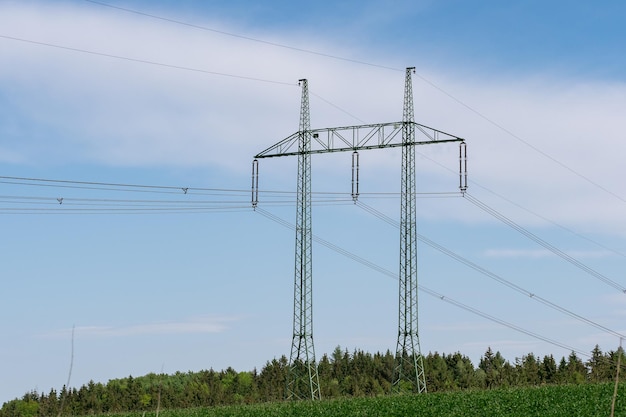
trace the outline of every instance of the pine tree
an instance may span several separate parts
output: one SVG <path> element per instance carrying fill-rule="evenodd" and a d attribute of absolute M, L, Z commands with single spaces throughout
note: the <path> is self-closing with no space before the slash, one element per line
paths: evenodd
<path fill-rule="evenodd" d="M 557 382 L 557 374 L 558 370 L 556 362 L 553 355 L 546 355 L 541 363 L 539 371 L 540 378 L 542 383 L 551 384 Z"/>

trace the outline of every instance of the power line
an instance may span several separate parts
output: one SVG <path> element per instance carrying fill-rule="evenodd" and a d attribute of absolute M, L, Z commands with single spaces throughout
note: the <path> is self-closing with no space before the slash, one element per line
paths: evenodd
<path fill-rule="evenodd" d="M 244 40 L 266 44 L 272 46 L 348 62 L 396 71 L 403 71 L 400 69 L 372 63 L 287 45 L 206 27 L 131 9 L 93 0 L 84 0 L 91 3 L 159 20 L 242 39 Z M 511 137 L 578 177 L 599 189 L 609 194 L 623 202 L 626 202 L 625 198 L 598 183 L 587 176 L 572 168 L 541 149 L 520 137 L 455 96 L 417 72 L 416 76 L 435 89 L 486 121 L 504 132 Z M 192 68 L 120 56 L 58 45 L 30 40 L 4 35 L 0 35 L 3 38 L 35 44 L 113 58 L 189 71 L 200 72 L 209 74 L 292 86 L 295 84 L 277 81 Z M 324 99 L 329 104 L 356 119 L 361 119 Z"/>
<path fill-rule="evenodd" d="M 477 207 L 491 215 L 525 236 L 571 264 L 575 266 L 593 277 L 618 290 L 623 293 L 626 293 L 626 287 L 620 284 L 581 262 L 524 228 L 505 216 L 469 194 L 465 192 L 465 198 Z"/>
<path fill-rule="evenodd" d="M 15 214 L 24 215 L 134 215 L 157 214 L 202 214 L 222 212 L 229 212 L 250 211 L 249 205 L 244 206 L 223 208 L 225 207 L 208 208 L 210 207 L 200 208 L 195 207 L 187 208 L 139 208 L 135 209 L 129 208 L 109 208 L 105 209 L 99 208 L 85 209 L 87 208 L 54 210 L 50 209 L 8 208 L 0 208 L 0 215 L 11 215 Z"/>
<path fill-rule="evenodd" d="M 85 1 L 107 7 L 156 19 L 190 27 L 201 30 L 208 31 L 249 41 L 266 44 L 272 46 L 339 60 L 396 71 L 402 71 L 402 69 L 395 68 L 358 60 L 351 59 L 339 56 L 273 42 L 263 40 L 247 36 L 219 30 L 164 17 L 127 8 L 111 5 L 103 2 L 92 0 L 85 0 Z M 416 76 L 429 85 L 481 118 L 504 132 L 511 137 L 575 175 L 603 191 L 608 193 L 622 201 L 626 202 L 625 198 L 617 194 L 579 172 L 527 141 L 493 120 L 455 96 L 442 88 L 421 74 L 416 73 Z M 324 101 L 357 120 L 363 121 L 356 116 L 326 100 L 319 96 L 318 97 Z"/>
<path fill-rule="evenodd" d="M 312 92 L 310 92 L 310 94 L 318 98 L 327 104 L 342 112 L 347 115 L 363 124 L 367 123 L 353 114 L 324 98 L 319 95 Z"/>
<path fill-rule="evenodd" d="M 209 193 L 213 198 L 206 198 L 207 193 L 195 194 L 186 192 L 184 200 L 180 198 L 181 192 L 176 192 L 177 198 L 167 199 L 138 199 L 94 197 L 83 197 L 72 195 L 43 196 L 21 195 L 0 195 L 0 214 L 58 214 L 87 213 L 104 214 L 108 212 L 115 214 L 127 212 L 132 214 L 160 212 L 167 213 L 209 212 L 234 210 L 238 211 L 242 209 L 251 210 L 249 192 L 241 193 L 237 190 L 229 190 L 221 189 L 220 193 Z M 143 186 L 137 189 L 137 185 L 123 184 L 99 183 L 89 182 L 93 184 L 107 185 L 105 188 L 87 187 L 91 190 L 111 192 L 150 192 L 178 187 L 162 186 Z M 331 193 L 329 194 L 317 194 L 311 199 L 311 203 L 316 206 L 342 205 L 353 204 L 352 197 L 346 193 Z M 292 192 L 266 195 L 265 201 L 268 206 L 277 207 L 283 206 L 292 207 L 296 203 Z M 59 185 L 62 189 L 68 187 L 77 187 L 80 191 L 84 191 L 85 186 L 72 184 L 84 184 L 86 181 L 70 181 L 62 180 Z M 122 186 L 124 188 L 111 188 L 110 185 Z M 55 186 L 48 182 L 45 186 Z M 24 185 L 34 185 L 28 182 Z"/>
<path fill-rule="evenodd" d="M 5 35 L 0 35 L 0 38 L 28 43 L 37 45 L 50 47 L 93 55 L 151 65 L 159 66 L 174 69 L 203 73 L 211 75 L 228 77 L 253 81 L 291 86 L 297 85 L 292 83 L 266 79 L 256 77 L 237 75 L 229 73 L 219 72 L 194 68 L 171 64 L 167 64 L 158 62 L 118 55 L 99 52 L 78 48 L 44 42 L 37 41 L 21 38 Z M 353 118 L 360 120 L 360 119 L 348 111 L 317 94 L 310 93 L 327 104 Z"/>
<path fill-rule="evenodd" d="M 583 264 L 560 251 L 556 248 L 556 252 L 550 247 L 544 245 L 545 241 L 538 241 L 524 232 L 524 230 L 517 229 L 517 230 L 556 253 L 556 254 L 560 256 L 604 282 L 626 293 L 626 288 L 602 275 L 590 269 Z M 131 60 L 144 63 L 169 66 L 174 68 L 190 70 L 190 68 L 169 65 L 165 64 L 156 63 L 149 61 L 139 60 L 132 58 L 122 57 L 115 55 L 103 54 L 96 52 L 62 46 L 39 42 L 23 39 L 0 35 L 0 37 L 43 45 L 57 47 L 70 50 L 95 54 L 114 58 L 118 58 Z M 501 126 L 490 120 L 480 113 L 476 113 L 493 123 L 500 128 L 504 130 L 513 137 L 515 137 L 545 156 L 550 157 L 555 162 L 564 167 L 569 169 L 568 167 L 543 152 L 515 135 Z M 206 72 L 211 74 L 231 76 L 235 77 L 267 82 L 270 81 L 257 78 L 236 76 L 231 74 L 218 73 L 200 70 L 198 71 Z M 441 89 L 439 90 L 448 95 L 474 112 L 476 111 Z M 261 40 L 245 37 L 241 37 L 245 39 L 259 41 Z M 436 87 L 439 88 L 423 77 L 419 77 Z M 176 23 L 183 23 L 168 19 L 162 19 L 165 20 L 169 20 Z M 235 34 L 226 33 L 227 35 L 236 36 Z M 105 5 L 105 3 L 97 2 L 92 2 Z M 286 46 L 277 44 L 276 44 L 273 46 Z M 471 202 L 472 196 L 468 196 Z M 156 17 L 151 15 L 145 14 L 147 16 Z M 577 173 L 577 172 L 570 169 L 572 172 Z M 140 14 L 144 14 L 140 12 L 136 12 Z M 477 204 L 474 200 L 473 204 Z M 286 82 L 281 84 L 287 84 Z M 293 85 L 292 83 L 287 85 Z M 588 180 L 588 178 L 582 177 Z M 532 236 L 536 236 L 531 234 Z"/>
<path fill-rule="evenodd" d="M 260 39 L 248 36 L 220 30 L 177 20 L 140 11 L 93 0 L 84 0 L 87 2 L 134 14 L 140 15 L 146 17 L 193 28 L 232 37 L 276 47 L 304 53 L 332 59 L 395 71 L 404 71 L 400 69 L 364 61 L 348 58 L 330 54 L 312 50 Z"/>
<path fill-rule="evenodd" d="M 536 301 L 552 309 L 591 326 L 599 330 L 620 338 L 625 336 L 618 332 L 604 326 L 569 310 L 534 293 L 519 286 L 463 257 L 449 249 L 418 233 L 417 237 L 419 241 L 472 269 L 511 289 Z M 357 201 L 357 206 L 385 222 L 399 229 L 399 223 L 372 207 Z"/>
<path fill-rule="evenodd" d="M 178 195 L 182 191 L 185 195 L 188 190 L 195 191 L 237 192 L 249 193 L 249 190 L 238 189 L 220 188 L 185 187 L 175 186 L 138 184 L 124 183 L 114 183 L 89 181 L 67 180 L 57 179 L 9 176 L 0 176 L 0 180 L 7 180 L 18 181 L 28 183 L 48 183 L 55 184 L 84 185 L 103 187 L 130 188 L 147 189 L 175 190 L 179 190 Z"/>
<path fill-rule="evenodd" d="M 264 40 L 252 37 L 193 24 L 132 9 L 111 5 L 107 3 L 93 0 L 85 0 L 87 2 L 151 18 L 206 31 L 281 48 L 347 62 L 395 71 L 403 71 L 401 69 L 348 58 L 274 42 Z M 569 172 L 599 189 L 626 203 L 626 198 L 612 191 L 566 164 L 528 141 L 522 138 L 457 97 L 444 89 L 423 75 L 416 73 L 417 77 L 438 91 L 516 140 Z M 337 108 L 354 118 L 360 120 L 359 118 L 338 107 Z M 330 103 L 333 107 L 337 107 L 334 104 Z"/>
<path fill-rule="evenodd" d="M 144 204 L 113 204 L 73 203 L 60 198 L 64 203 L 50 202 L 45 203 L 41 202 L 32 203 L 28 206 L 5 205 L 8 204 L 19 204 L 19 202 L 11 202 L 0 205 L 0 215 L 57 214 L 121 214 L 125 213 L 132 214 L 152 214 L 157 213 L 168 214 L 206 213 L 236 211 L 248 211 L 252 210 L 249 202 L 218 204 L 175 205 L 171 204 L 150 205 Z M 311 203 L 316 207 L 325 206 L 352 205 L 354 201 L 346 199 L 347 200 L 316 201 Z M 294 202 L 278 202 L 267 206 L 276 207 L 293 207 Z"/>
<path fill-rule="evenodd" d="M 37 41 L 5 35 L 0 35 L 0 38 L 32 44 L 42 46 L 50 47 L 69 51 L 82 53 L 132 62 L 151 65 L 173 69 L 181 70 L 212 75 L 240 79 L 274 84 L 292 86 L 296 86 L 298 84 L 260 78 L 213 71 L 164 63 L 142 59 L 135 58 L 112 54 L 54 44 L 46 42 Z"/>
<path fill-rule="evenodd" d="M 613 248 L 611 248 L 595 240 L 581 234 L 546 217 L 539 214 L 504 196 L 473 180 L 472 179 L 471 183 L 499 198 L 536 217 L 554 225 L 555 226 L 577 237 L 587 241 L 603 249 L 610 251 L 615 254 L 626 258 L 626 254 L 623 253 Z M 458 176 L 458 173 L 446 166 L 424 154 L 420 152 L 420 156 L 432 162 L 442 168 Z"/>
<path fill-rule="evenodd" d="M 188 213 L 193 212 L 198 213 L 236 211 L 249 211 L 248 200 L 157 200 L 135 199 L 77 198 L 71 197 L 67 198 L 22 196 L 0 196 L 0 200 L 16 204 L 27 202 L 31 204 L 43 204 L 61 206 L 65 214 L 103 214 L 107 213 L 114 214 L 126 213 L 130 214 L 149 213 Z M 431 240 L 422 235 L 417 234 L 419 240 L 450 257 L 514 290 L 523 294 L 543 304 L 618 337 L 625 336 L 574 313 L 514 284 L 466 259 Z M 8 177 L 4 176 L 0 178 L 61 184 L 78 185 L 86 184 L 110 187 L 150 189 L 167 189 L 180 190 L 182 187 L 84 181 L 59 180 L 19 177 Z M 0 207 L 0 213 L 39 214 L 59 214 L 60 210 L 52 210 L 45 208 L 19 207 Z M 345 197 L 333 199 L 315 199 L 313 203 L 317 205 L 326 204 L 353 204 L 352 200 L 347 193 L 326 193 Z M 373 215 L 397 228 L 398 222 L 362 202 L 356 202 L 358 206 Z M 226 194 L 231 193 L 239 193 L 245 190 L 218 188 L 193 188 L 197 190 L 206 190 L 219 191 Z M 265 204 L 275 206 L 282 205 L 289 206 L 294 205 L 295 200 L 274 200 Z M 343 250 L 325 241 L 317 240 L 321 243 L 341 253 Z M 76 206 L 88 206 L 96 204 L 97 208 L 76 208 Z M 281 195 L 294 193 L 285 191 L 273 191 Z M 183 207 L 179 205 L 190 205 L 196 207 Z M 370 268 L 376 269 L 374 264 L 369 264 Z M 174 203 L 181 207 L 173 207 Z"/>
<path fill-rule="evenodd" d="M 589 357 L 591 356 L 582 350 L 567 345 L 505 321 L 494 316 L 464 304 L 458 301 L 434 291 L 422 285 L 418 285 L 419 290 L 424 292 L 440 300 L 499 324 L 503 326 L 545 342 L 576 353 Z M 398 275 L 370 261 L 314 235 L 313 240 L 334 251 L 365 266 L 391 278 L 397 281 Z M 296 230 L 294 225 L 263 209 L 257 207 L 256 211 L 265 217 L 291 230 Z"/>
<path fill-rule="evenodd" d="M 36 200 L 43 202 L 51 202 L 55 204 L 68 204 L 72 203 L 77 204 L 131 204 L 135 205 L 174 204 L 186 204 L 190 205 L 199 204 L 231 204 L 235 203 L 240 204 L 249 202 L 246 200 L 157 200 L 135 199 L 117 199 L 95 198 L 82 198 L 70 197 L 66 198 L 54 197 L 16 196 L 6 196 L 0 195 L 0 200 L 7 202 L 26 202 Z M 60 198 L 63 202 L 59 201 Z"/>
<path fill-rule="evenodd" d="M 233 188 L 220 188 L 179 186 L 88 181 L 10 176 L 0 176 L 0 184 L 5 184 L 19 186 L 53 188 L 76 190 L 134 193 L 146 193 L 193 196 L 234 196 L 250 198 L 250 190 Z M 320 202 L 324 199 L 329 201 L 334 200 L 346 201 L 353 198 L 349 192 L 327 191 L 316 191 L 311 193 L 315 198 L 315 202 Z M 296 195 L 296 191 L 284 190 L 258 190 L 259 194 L 263 195 L 264 199 L 270 199 L 271 203 L 281 202 L 274 199 L 284 199 Z M 421 192 L 416 194 L 416 198 L 438 198 L 459 197 L 458 192 Z M 400 192 L 361 192 L 360 196 L 373 199 L 388 198 L 400 198 Z M 193 201 L 207 201 L 215 202 L 215 200 L 154 200 L 100 199 L 107 202 L 120 201 L 118 202 L 141 201 L 167 202 L 176 201 L 186 202 Z M 26 200 L 45 199 L 52 199 L 53 197 L 32 196 L 0 195 L 0 199 L 22 199 Z M 285 204 L 296 200 L 283 200 Z M 80 198 L 70 197 L 75 201 L 80 201 Z"/>
<path fill-rule="evenodd" d="M 417 77 L 421 79 L 435 89 L 445 95 L 465 108 L 505 133 L 509 136 L 558 165 L 564 169 L 597 188 L 609 194 L 623 202 L 626 203 L 626 198 L 612 191 L 585 175 L 572 168 L 561 161 L 522 138 L 500 124 L 494 121 L 482 113 L 455 96 L 448 92 L 420 74 L 416 74 Z"/>
<path fill-rule="evenodd" d="M 518 326 L 510 323 L 469 306 L 424 287 L 420 285 L 419 289 L 434 297 L 463 309 L 467 311 L 502 325 L 511 329 L 535 338 L 570 351 L 573 351 L 587 357 L 591 357 L 591 355 L 579 349 L 567 345 Z"/>
<path fill-rule="evenodd" d="M 599 242 L 560 224 L 525 207 L 513 201 L 498 193 L 472 181 L 472 183 L 492 194 L 507 202 L 524 211 L 565 231 L 579 238 L 587 241 L 601 248 L 611 252 L 619 256 L 626 258 L 626 254 L 615 249 L 607 246 Z"/>

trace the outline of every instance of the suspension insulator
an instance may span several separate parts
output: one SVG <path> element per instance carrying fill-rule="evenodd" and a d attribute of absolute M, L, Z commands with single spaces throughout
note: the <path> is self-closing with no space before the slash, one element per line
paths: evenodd
<path fill-rule="evenodd" d="M 256 208 L 258 203 L 258 160 L 254 159 L 252 163 L 252 176 L 251 199 L 251 203 L 253 208 Z"/>
<path fill-rule="evenodd" d="M 352 198 L 355 203 L 358 199 L 359 193 L 359 153 L 355 150 L 352 155 Z"/>
<path fill-rule="evenodd" d="M 466 193 L 467 187 L 467 179 L 468 175 L 467 170 L 467 147 L 466 142 L 463 141 L 459 143 L 459 188 L 462 194 Z"/>

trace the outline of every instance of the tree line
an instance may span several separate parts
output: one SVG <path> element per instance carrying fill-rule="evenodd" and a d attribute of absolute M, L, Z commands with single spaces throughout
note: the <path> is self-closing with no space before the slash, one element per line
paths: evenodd
<path fill-rule="evenodd" d="M 60 391 L 52 389 L 48 393 L 28 392 L 22 397 L 4 403 L 0 411 L 0 417 L 76 416 L 119 412 L 198 407 L 278 401 L 283 400 L 289 365 L 286 356 L 267 362 L 261 370 L 238 372 L 231 368 L 222 371 L 206 370 L 168 375 L 152 373 L 144 376 L 110 380 L 105 384 L 91 381 L 79 388 L 62 387 Z M 530 353 L 510 363 L 500 353 L 488 348 L 476 367 L 467 356 L 460 353 L 447 354 L 431 353 L 423 357 L 428 392 L 530 386 L 548 384 L 575 384 L 614 381 L 619 355 L 623 365 L 626 360 L 623 348 L 605 353 L 596 345 L 587 361 L 583 361 L 573 351 L 567 358 L 563 357 L 557 362 L 551 354 L 541 358 Z M 318 362 L 318 371 L 322 397 L 327 398 L 386 395 L 390 393 L 395 357 L 391 352 L 371 354 L 360 350 L 349 352 L 338 347 L 329 355 L 324 355 Z"/>

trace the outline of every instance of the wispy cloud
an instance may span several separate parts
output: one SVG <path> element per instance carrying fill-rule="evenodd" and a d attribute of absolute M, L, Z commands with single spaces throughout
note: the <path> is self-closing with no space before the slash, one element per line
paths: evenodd
<path fill-rule="evenodd" d="M 226 316 L 198 316 L 176 321 L 167 321 L 138 324 L 126 326 L 75 326 L 74 331 L 76 337 L 105 337 L 103 338 L 149 335 L 199 334 L 208 333 L 220 333 L 226 331 L 229 324 L 240 319 L 236 317 Z M 72 332 L 72 329 L 61 329 L 44 335 L 44 337 L 65 337 Z"/>
<path fill-rule="evenodd" d="M 294 51 L 92 7 L 46 3 L 0 2 L 0 23 L 3 35 L 177 66 L 294 84 L 275 84 L 182 70 L 10 40 L 0 39 L 6 64 L 0 68 L 0 86 L 11 100 L 0 116 L 0 130 L 13 125 L 13 133 L 0 137 L 0 161 L 23 161 L 32 165 L 88 163 L 110 166 L 212 166 L 247 175 L 251 156 L 297 130 L 300 94 L 296 81 L 302 77 L 310 80 L 312 128 L 359 124 L 338 107 L 370 123 L 399 120 L 402 116 L 403 74 Z M 534 74 L 510 80 L 493 73 L 471 78 L 455 69 L 418 67 L 414 81 L 416 121 L 467 138 L 471 153 L 469 181 L 496 190 L 509 190 L 507 196 L 547 218 L 580 230 L 626 234 L 622 202 L 581 179 L 531 148 L 535 147 L 609 190 L 622 190 L 619 173 L 626 144 L 619 136 L 626 94 L 626 86 L 621 83 L 563 79 L 553 75 Z M 368 45 L 355 52 L 322 34 L 285 33 L 277 29 L 275 33 L 258 35 L 278 43 L 296 45 L 338 56 L 377 56 L 384 62 L 386 55 Z M 483 214 L 447 205 L 427 212 L 440 218 L 485 221 Z M 397 162 L 376 151 L 368 155 L 372 163 L 383 161 L 395 175 Z M 200 24 L 234 33 L 246 33 L 246 28 L 207 21 Z M 544 257 L 543 251 L 499 252 L 489 256 Z M 450 175 L 434 163 L 422 163 L 416 169 Z M 438 162 L 455 164 L 455 155 L 443 152 L 433 155 Z M 524 224 L 539 221 L 525 212 L 511 218 Z M 499 210 L 503 201 L 482 200 Z M 581 257 L 596 257 L 605 255 L 586 253 Z"/>

